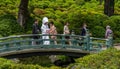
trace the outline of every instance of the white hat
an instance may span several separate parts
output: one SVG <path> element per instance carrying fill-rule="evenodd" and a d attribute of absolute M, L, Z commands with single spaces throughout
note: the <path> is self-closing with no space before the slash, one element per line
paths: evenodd
<path fill-rule="evenodd" d="M 48 23 L 48 18 L 46 17 L 44 17 L 42 21 L 42 22 L 44 25 L 47 21 Z"/>
<path fill-rule="evenodd" d="M 108 25 L 105 27 L 108 29 L 110 29 L 110 26 Z"/>

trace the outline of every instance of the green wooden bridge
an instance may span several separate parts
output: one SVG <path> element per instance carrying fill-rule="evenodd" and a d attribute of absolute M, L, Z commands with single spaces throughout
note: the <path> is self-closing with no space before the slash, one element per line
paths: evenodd
<path fill-rule="evenodd" d="M 36 55 L 34 56 L 45 55 L 60 55 L 75 56 L 80 57 L 80 56 L 92 53 L 97 53 L 103 50 L 107 50 L 106 49 L 113 46 L 113 39 L 111 35 L 108 39 L 101 38 L 97 38 L 91 37 L 87 34 L 86 36 L 74 35 L 75 34 L 68 35 L 60 34 L 54 35 L 55 37 L 56 35 L 57 39 L 42 39 L 42 36 L 53 36 L 53 35 L 49 35 L 45 34 L 47 35 L 39 34 L 27 34 L 25 35 L 19 35 L 6 37 L 0 38 L 0 57 L 9 58 L 25 57 L 29 56 L 33 56 Z M 50 44 L 48 45 L 43 44 L 44 41 L 50 41 Z M 39 36 L 39 39 L 33 39 L 33 36 Z M 67 39 L 64 37 L 69 36 L 70 38 L 71 39 Z M 57 43 L 57 44 L 53 42 L 56 41 Z M 71 42 L 71 44 L 67 43 L 70 42 Z M 35 41 L 36 43 L 36 44 L 34 43 Z"/>

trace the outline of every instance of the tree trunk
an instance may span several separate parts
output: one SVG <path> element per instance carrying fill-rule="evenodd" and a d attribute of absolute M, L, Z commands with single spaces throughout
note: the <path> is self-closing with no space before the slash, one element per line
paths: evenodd
<path fill-rule="evenodd" d="M 114 0 L 105 0 L 104 7 L 104 14 L 109 15 L 107 16 L 112 16 L 114 13 Z"/>
<path fill-rule="evenodd" d="M 103 0 L 99 0 L 99 4 L 102 5 Z"/>
<path fill-rule="evenodd" d="M 29 16 L 28 10 L 28 6 L 29 0 L 21 0 L 19 7 L 18 16 L 18 22 L 25 30 L 27 20 Z"/>

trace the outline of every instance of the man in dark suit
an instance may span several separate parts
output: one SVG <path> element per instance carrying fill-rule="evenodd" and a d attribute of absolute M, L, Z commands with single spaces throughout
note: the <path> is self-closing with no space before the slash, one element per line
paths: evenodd
<path fill-rule="evenodd" d="M 32 34 L 33 34 L 33 39 L 39 39 L 39 36 L 38 35 L 34 35 L 35 34 L 39 34 L 40 30 L 40 28 L 38 24 L 38 20 L 36 19 L 33 25 Z M 33 44 L 38 44 L 38 42 L 34 42 Z"/>
<path fill-rule="evenodd" d="M 87 26 L 84 22 L 81 32 L 81 36 L 86 36 L 86 35 L 87 27 L 86 29 Z"/>
<path fill-rule="evenodd" d="M 80 35 L 83 36 L 86 36 L 87 30 L 86 26 L 87 28 L 87 26 L 85 22 L 82 27 Z M 81 41 L 84 41 L 84 38 L 83 37 L 79 40 Z M 84 43 L 79 43 L 80 46 L 84 45 L 82 44 Z"/>

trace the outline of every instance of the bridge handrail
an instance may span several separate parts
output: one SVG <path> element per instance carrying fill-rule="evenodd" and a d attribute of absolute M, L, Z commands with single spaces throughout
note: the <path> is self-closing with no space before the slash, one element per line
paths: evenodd
<path fill-rule="evenodd" d="M 100 45 L 104 45 L 108 48 L 113 46 L 113 41 L 112 37 L 106 38 L 108 39 L 104 38 L 100 38 L 90 37 L 91 41 L 90 39 L 90 43 L 93 45 L 94 44 L 99 44 L 99 47 L 103 47 Z M 103 43 L 93 42 L 92 40 L 101 40 L 106 42 Z"/>
<path fill-rule="evenodd" d="M 104 40 L 105 41 L 109 39 L 101 38 L 90 37 L 90 39 L 97 40 Z"/>
<path fill-rule="evenodd" d="M 61 36 L 61 37 L 64 37 L 65 41 L 67 41 L 67 39 L 65 39 L 65 36 L 70 36 L 71 38 L 77 37 L 78 40 L 78 36 L 79 38 L 85 38 L 85 36 L 80 36 L 80 35 L 64 35 L 64 34 L 50 35 L 50 34 L 27 34 L 27 35 L 17 35 L 17 36 L 9 36 L 9 37 L 3 37 L 3 38 L 0 38 L 0 40 L 12 39 L 10 38 L 33 37 L 33 36 Z M 73 39 L 69 39 L 71 42 Z M 54 39 L 54 40 L 58 40 L 58 39 Z M 5 43 L 8 43 L 5 41 Z M 44 39 L 45 41 L 46 39 Z M 51 40 L 50 38 L 49 40 Z M 9 41 L 10 43 L 11 41 Z M 15 41 L 12 41 L 15 42 Z M 0 44 L 1 44 L 1 41 Z M 13 39 L 14 40 L 14 39 Z M 63 40 L 63 39 L 62 39 Z"/>
<path fill-rule="evenodd" d="M 12 44 L 12 43 L 16 45 L 18 43 L 19 46 L 19 43 L 25 42 L 40 41 L 61 41 L 58 43 L 61 43 L 61 48 L 69 46 L 65 44 L 65 42 L 69 40 L 65 39 L 65 36 L 69 36 L 70 37 L 69 42 L 70 40 L 73 44 L 71 47 L 72 48 L 76 48 L 77 50 L 77 47 L 79 48 L 83 47 L 84 50 L 89 50 L 95 48 L 91 45 L 96 45 L 94 44 L 98 45 L 99 49 L 102 49 L 100 48 L 102 43 L 96 43 L 98 42 L 95 43 L 91 41 L 94 40 L 101 40 L 106 41 L 106 46 L 110 47 L 108 46 L 112 45 L 109 43 L 111 42 L 110 39 L 98 38 L 90 37 L 89 35 L 85 36 L 76 35 L 72 35 L 58 34 L 54 35 L 48 34 L 24 34 L 26 35 L 21 35 L 11 36 L 0 38 L 0 41 L 3 41 L 1 42 L 0 43 L 0 45 L 7 45 L 6 47 L 9 47 L 9 45 L 6 44 Z M 33 39 L 33 36 L 41 36 L 39 37 L 46 36 L 58 36 L 61 38 L 55 39 L 40 39 L 42 38 L 38 39 Z M 27 37 L 27 39 L 25 38 L 24 40 L 24 37 Z M 81 44 L 78 46 L 79 42 Z M 82 46 L 81 45 L 82 42 Z M 55 45 L 54 43 L 53 45 Z M 80 45 L 81 47 L 79 47 Z M 67 47 L 69 48 L 71 48 L 69 47 Z M 19 39 L 16 39 L 17 38 Z M 82 39 L 83 38 L 85 39 Z"/>
<path fill-rule="evenodd" d="M 29 37 L 32 36 L 30 37 L 35 36 L 64 36 L 77 37 L 84 38 L 86 36 L 75 35 L 71 35 L 59 34 L 54 35 L 48 34 L 26 34 L 24 35 L 16 35 L 5 37 L 0 38 L 0 40 L 3 40 L 13 38 L 28 37 Z"/>

